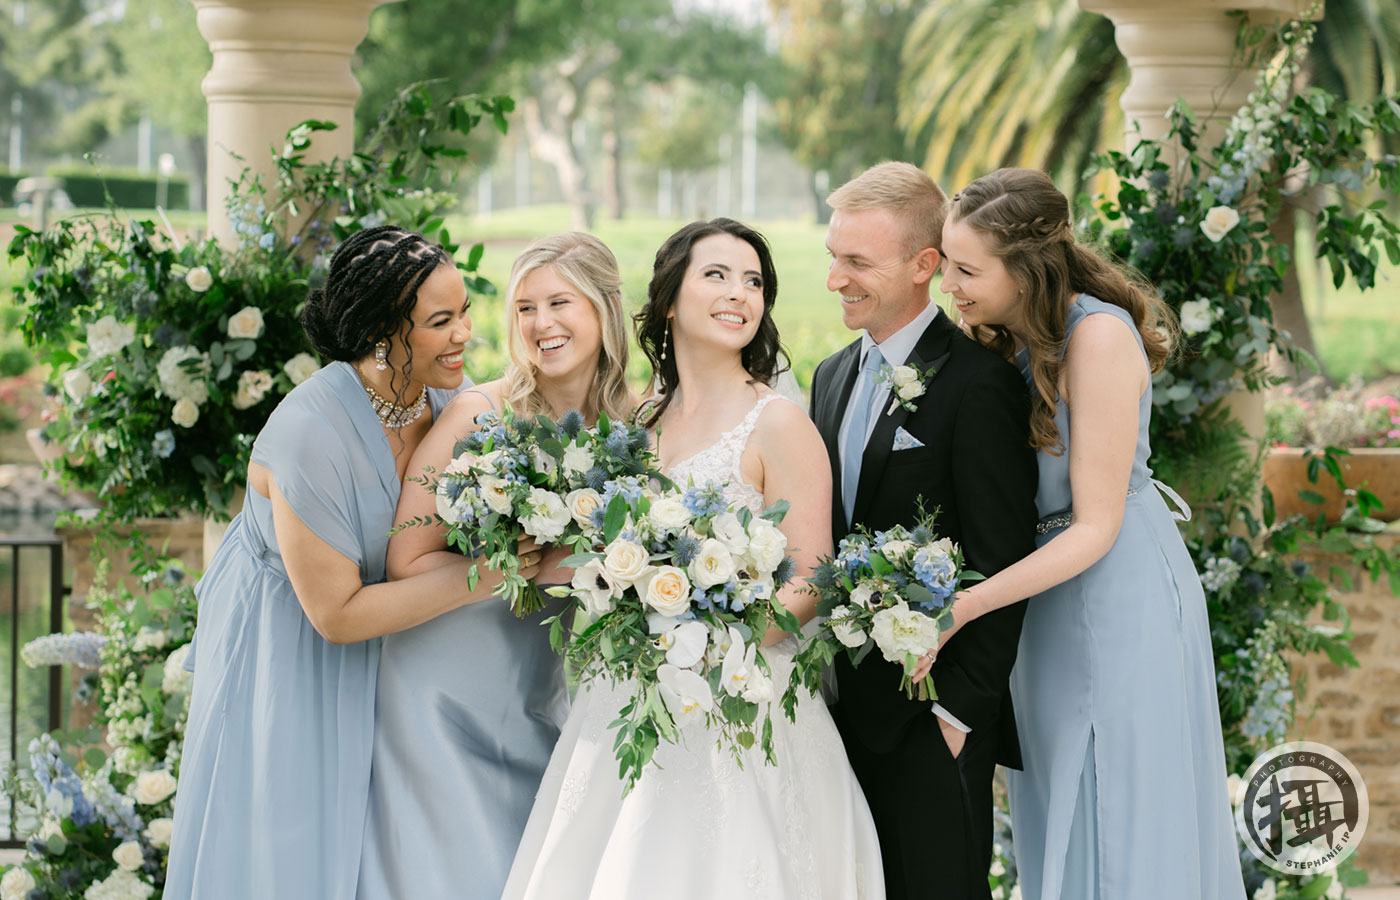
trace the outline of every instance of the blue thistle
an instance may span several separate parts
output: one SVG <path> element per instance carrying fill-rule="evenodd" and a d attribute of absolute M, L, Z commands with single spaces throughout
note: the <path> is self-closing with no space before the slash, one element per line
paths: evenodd
<path fill-rule="evenodd" d="M 608 434 L 605 443 L 606 447 L 610 454 L 620 457 L 628 455 L 630 447 L 630 441 L 624 429 L 615 429 Z"/>
<path fill-rule="evenodd" d="M 688 534 L 683 534 L 676 540 L 672 552 L 674 564 L 679 567 L 686 567 L 692 562 L 700 547 L 699 541 Z"/>
<path fill-rule="evenodd" d="M 929 528 L 921 525 L 915 528 L 908 539 L 916 545 L 921 545 L 930 543 L 934 540 L 934 536 Z"/>
<path fill-rule="evenodd" d="M 604 528 L 604 524 L 606 515 L 606 509 L 601 506 L 592 510 L 589 514 L 589 520 L 592 527 L 600 531 Z"/>
<path fill-rule="evenodd" d="M 583 479 L 585 486 L 596 491 L 600 492 L 604 490 L 609 480 L 609 476 L 606 470 L 600 466 L 595 465 L 584 474 Z"/>
<path fill-rule="evenodd" d="M 824 561 L 817 566 L 808 580 L 815 587 L 820 591 L 834 589 L 838 583 L 840 572 L 834 561 Z M 782 564 L 777 571 L 782 571 Z"/>
<path fill-rule="evenodd" d="M 584 418 L 581 412 L 576 409 L 571 409 L 564 414 L 559 423 L 560 430 L 571 439 L 576 438 L 583 429 L 585 424 Z"/>
<path fill-rule="evenodd" d="M 517 438 L 521 440 L 527 439 L 531 434 L 533 430 L 533 424 L 529 419 L 523 418 L 515 418 L 511 423 L 511 429 Z"/>
<path fill-rule="evenodd" d="M 628 439 L 628 445 L 630 450 L 634 453 L 639 453 L 647 449 L 650 445 L 650 434 L 644 429 L 636 427 L 626 428 Z"/>
<path fill-rule="evenodd" d="M 791 557 L 785 556 L 774 570 L 773 576 L 773 580 L 776 587 L 780 588 L 794 577 L 796 570 L 795 564 Z"/>

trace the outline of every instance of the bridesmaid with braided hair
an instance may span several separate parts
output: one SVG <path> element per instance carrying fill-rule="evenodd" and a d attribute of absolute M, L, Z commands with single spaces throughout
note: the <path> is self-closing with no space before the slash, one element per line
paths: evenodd
<path fill-rule="evenodd" d="M 311 292 L 301 319 L 309 341 L 329 363 L 288 394 L 272 414 L 253 445 L 244 511 L 234 520 L 196 589 L 199 602 L 192 693 L 179 779 L 165 897 L 174 900 L 258 897 L 339 900 L 355 896 L 367 812 L 380 638 L 491 596 L 500 578 L 486 571 L 474 591 L 467 590 L 467 558 L 400 581 L 385 582 L 386 550 L 406 465 L 437 414 L 463 384 L 462 353 L 471 333 L 464 279 L 444 249 L 403 228 L 383 225 L 348 237 L 332 257 L 325 287 Z M 539 549 L 522 546 L 522 572 L 529 578 L 539 564 Z"/>
<path fill-rule="evenodd" d="M 1206 602 L 1198 575 L 1173 519 L 1191 515 L 1175 493 L 1152 478 L 1148 467 L 1152 372 L 1159 371 L 1173 350 L 1174 321 L 1158 294 L 1074 239 L 1067 200 L 1042 171 L 1003 168 L 974 182 L 953 198 L 944 229 L 943 291 L 954 298 L 965 331 L 1019 364 L 1032 394 L 1030 433 L 1039 466 L 1037 550 L 957 596 L 953 609 L 957 626 L 1029 596 L 1011 686 L 1025 769 L 1007 772 L 1018 874 L 1025 900 L 1180 900 L 1243 900 L 1244 891 L 1229 799 Z M 1163 495 L 1185 512 L 1172 513 Z"/>

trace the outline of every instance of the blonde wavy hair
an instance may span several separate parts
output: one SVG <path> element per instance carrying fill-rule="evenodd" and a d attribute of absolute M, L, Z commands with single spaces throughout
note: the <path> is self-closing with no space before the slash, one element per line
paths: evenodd
<path fill-rule="evenodd" d="M 1058 456 L 1064 449 L 1054 418 L 1065 340 L 1066 311 L 1076 294 L 1084 293 L 1127 310 L 1140 335 L 1152 372 L 1161 370 L 1173 353 L 1178 333 L 1177 320 L 1155 289 L 1139 275 L 1104 258 L 1095 248 L 1077 241 L 1071 227 L 1068 201 L 1044 172 L 1030 169 L 1004 168 L 976 180 L 952 198 L 948 222 L 962 222 L 990 239 L 992 254 L 1001 260 L 1022 292 L 1022 333 L 1028 353 L 1032 385 L 1031 444 Z M 974 326 L 967 329 L 974 339 L 1010 359 L 1014 359 L 1014 338 L 1003 326 Z"/>
<path fill-rule="evenodd" d="M 546 236 L 532 243 L 514 260 L 506 295 L 507 334 L 511 361 L 503 376 L 502 396 L 517 413 L 530 416 L 554 413 L 540 391 L 537 369 L 526 350 L 518 328 L 515 306 L 523 280 L 541 268 L 551 268 L 591 303 L 599 320 L 602 340 L 593 387 L 582 413 L 592 422 L 601 411 L 614 421 L 623 421 L 632 413 L 632 397 L 625 382 L 628 354 L 626 319 L 622 308 L 621 279 L 615 256 L 599 239 L 585 233 L 569 232 Z"/>

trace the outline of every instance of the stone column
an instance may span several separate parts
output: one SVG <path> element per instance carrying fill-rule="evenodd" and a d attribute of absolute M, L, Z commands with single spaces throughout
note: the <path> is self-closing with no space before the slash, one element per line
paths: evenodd
<path fill-rule="evenodd" d="M 266 175 L 273 170 L 269 161 L 272 148 L 281 146 L 287 130 L 308 118 L 336 122 L 340 129 L 318 135 L 308 159 L 321 160 L 347 155 L 353 151 L 353 114 L 361 90 L 351 70 L 351 55 L 367 33 L 369 12 L 388 0 L 190 0 L 197 7 L 197 25 L 213 51 L 213 66 L 201 85 L 208 102 L 208 228 L 221 241 L 233 235 L 225 209 L 229 183 L 246 165 Z"/>
<path fill-rule="evenodd" d="M 1322 0 L 1142 0 L 1078 0 L 1084 10 L 1103 14 L 1115 23 L 1117 45 L 1129 64 L 1130 81 L 1120 100 L 1126 119 L 1125 148 L 1131 150 L 1140 139 L 1161 139 L 1169 129 L 1166 113 L 1180 98 L 1186 100 L 1205 128 L 1204 137 L 1207 145 L 1223 137 L 1225 126 L 1253 90 L 1258 70 L 1243 67 L 1235 60 L 1235 44 L 1241 21 L 1229 11 L 1244 11 L 1253 22 L 1266 23 L 1306 15 L 1310 9 L 1315 18 L 1322 17 Z M 1227 399 L 1231 414 L 1241 422 L 1250 436 L 1264 434 L 1263 394 L 1258 392 L 1238 392 Z"/>

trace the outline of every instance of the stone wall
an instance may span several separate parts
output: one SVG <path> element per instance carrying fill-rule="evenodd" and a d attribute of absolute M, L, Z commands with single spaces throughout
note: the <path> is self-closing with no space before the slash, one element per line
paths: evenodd
<path fill-rule="evenodd" d="M 1293 738 L 1315 741 L 1332 746 L 1347 756 L 1358 769 L 1367 786 L 1370 802 L 1369 824 L 1357 852 L 1357 863 L 1369 872 L 1372 885 L 1400 884 L 1400 598 L 1392 594 L 1385 578 L 1377 584 L 1339 558 L 1318 555 L 1309 559 L 1320 573 L 1337 564 L 1350 570 L 1353 588 L 1337 596 L 1350 613 L 1355 636 L 1352 647 L 1361 667 L 1342 669 L 1321 657 L 1311 658 L 1297 667 L 1306 680 L 1306 694 L 1299 708 L 1298 721 Z M 1400 536 L 1380 536 L 1388 548 L 1400 545 Z"/>

